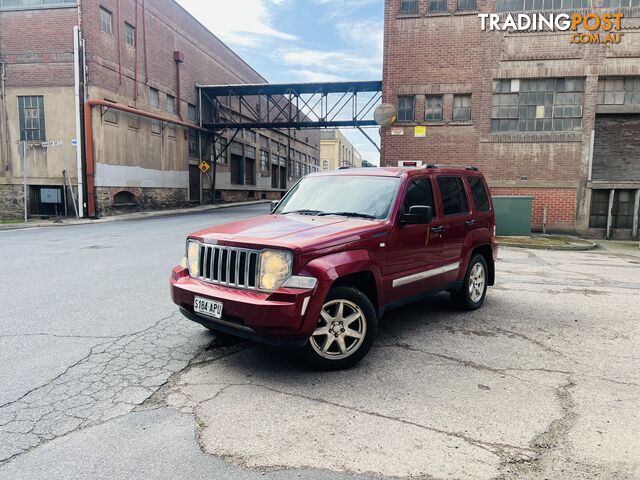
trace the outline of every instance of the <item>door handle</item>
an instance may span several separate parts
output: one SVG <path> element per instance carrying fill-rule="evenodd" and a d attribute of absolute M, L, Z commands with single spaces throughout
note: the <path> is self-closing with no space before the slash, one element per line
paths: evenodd
<path fill-rule="evenodd" d="M 443 233 L 445 231 L 445 227 L 443 226 L 437 226 L 439 227 L 435 227 L 431 228 L 431 231 L 434 233 Z"/>
<path fill-rule="evenodd" d="M 468 226 L 472 226 L 476 224 L 476 220 L 472 220 L 474 219 L 470 220 L 469 220 L 464 223 Z"/>

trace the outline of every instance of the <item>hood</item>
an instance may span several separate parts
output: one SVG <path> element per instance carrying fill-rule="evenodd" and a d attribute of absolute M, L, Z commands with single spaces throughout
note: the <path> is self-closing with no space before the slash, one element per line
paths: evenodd
<path fill-rule="evenodd" d="M 192 237 L 199 237 L 206 243 L 218 243 L 226 245 L 268 247 L 280 247 L 290 249 L 298 252 L 314 250 L 331 246 L 336 244 L 352 242 L 367 238 L 386 229 L 385 223 L 381 221 L 333 216 L 322 217 L 296 214 L 280 215 L 268 214 L 236 222 L 220 225 L 194 233 Z"/>

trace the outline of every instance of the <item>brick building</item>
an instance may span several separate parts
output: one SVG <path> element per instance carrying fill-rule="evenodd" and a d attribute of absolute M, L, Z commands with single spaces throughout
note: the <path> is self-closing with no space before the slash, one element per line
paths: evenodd
<path fill-rule="evenodd" d="M 92 196 L 97 215 L 135 210 L 185 206 L 211 201 L 210 178 L 197 169 L 201 161 L 213 158 L 209 134 L 199 131 L 199 97 L 196 85 L 262 83 L 267 81 L 173 0 L 0 0 L 0 66 L 3 80 L 0 101 L 0 218 L 21 216 L 23 207 L 23 160 L 18 147 L 20 140 L 27 140 L 26 173 L 29 215 L 60 214 L 66 209 L 72 215 L 70 188 L 77 194 L 78 166 L 85 205 Z M 297 177 L 319 169 L 320 141 L 318 132 L 291 133 L 271 130 L 245 131 L 235 137 L 217 163 L 216 198 L 229 201 L 280 197 Z M 85 107 L 92 100 L 112 102 L 132 109 L 125 111 L 98 105 L 90 109 L 92 137 L 84 139 Z M 77 156 L 77 147 L 84 154 L 87 141 L 94 160 L 88 166 L 84 155 Z M 75 107 L 75 84 L 79 86 L 79 115 Z M 75 26 L 80 30 L 77 50 L 73 47 Z M 229 141 L 233 132 L 226 132 Z"/>
<path fill-rule="evenodd" d="M 362 159 L 361 155 L 358 151 L 339 129 L 328 129 L 320 132 L 321 144 L 321 153 L 320 160 L 321 170 L 335 170 L 341 167 L 362 167 Z"/>
<path fill-rule="evenodd" d="M 382 130 L 382 164 L 392 165 L 401 159 L 433 163 L 476 164 L 486 174 L 494 195 L 534 195 L 533 228 L 540 229 L 546 214 L 547 227 L 552 230 L 565 230 L 600 236 L 626 238 L 637 236 L 640 193 L 640 6 L 637 0 L 526 0 L 385 0 L 383 101 L 398 105 L 398 124 Z M 565 12 L 578 7 L 584 12 L 620 11 L 624 13 L 621 43 L 608 45 L 571 44 L 569 32 L 556 32 L 481 31 L 479 13 L 499 13 L 502 21 L 509 12 Z M 427 125 L 426 137 L 415 135 L 414 126 Z"/>

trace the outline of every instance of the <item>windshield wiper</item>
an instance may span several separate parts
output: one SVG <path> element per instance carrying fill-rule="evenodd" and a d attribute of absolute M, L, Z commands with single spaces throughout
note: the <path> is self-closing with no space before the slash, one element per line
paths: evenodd
<path fill-rule="evenodd" d="M 319 210 L 301 209 L 297 210 L 296 210 L 280 213 L 283 215 L 294 213 L 305 215 L 317 215 L 321 213 L 323 213 Z"/>
<path fill-rule="evenodd" d="M 350 217 L 354 217 L 370 219 L 377 220 L 377 217 L 367 214 L 356 212 L 323 212 L 318 214 L 318 216 L 324 216 L 333 215 Z"/>

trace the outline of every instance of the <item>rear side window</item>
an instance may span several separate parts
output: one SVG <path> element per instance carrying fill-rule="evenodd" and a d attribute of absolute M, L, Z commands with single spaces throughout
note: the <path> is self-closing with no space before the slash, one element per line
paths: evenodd
<path fill-rule="evenodd" d="M 468 177 L 468 181 L 470 186 L 473 199 L 475 206 L 477 211 L 481 212 L 488 211 L 490 208 L 489 196 L 484 183 L 481 177 Z"/>
<path fill-rule="evenodd" d="M 403 206 L 405 214 L 409 212 L 410 207 L 415 206 L 430 206 L 434 208 L 433 194 L 430 180 L 426 178 L 413 180 L 407 190 Z"/>
<path fill-rule="evenodd" d="M 439 186 L 444 214 L 446 216 L 461 214 L 468 212 L 468 205 L 462 179 L 459 177 L 438 177 L 437 181 Z"/>

